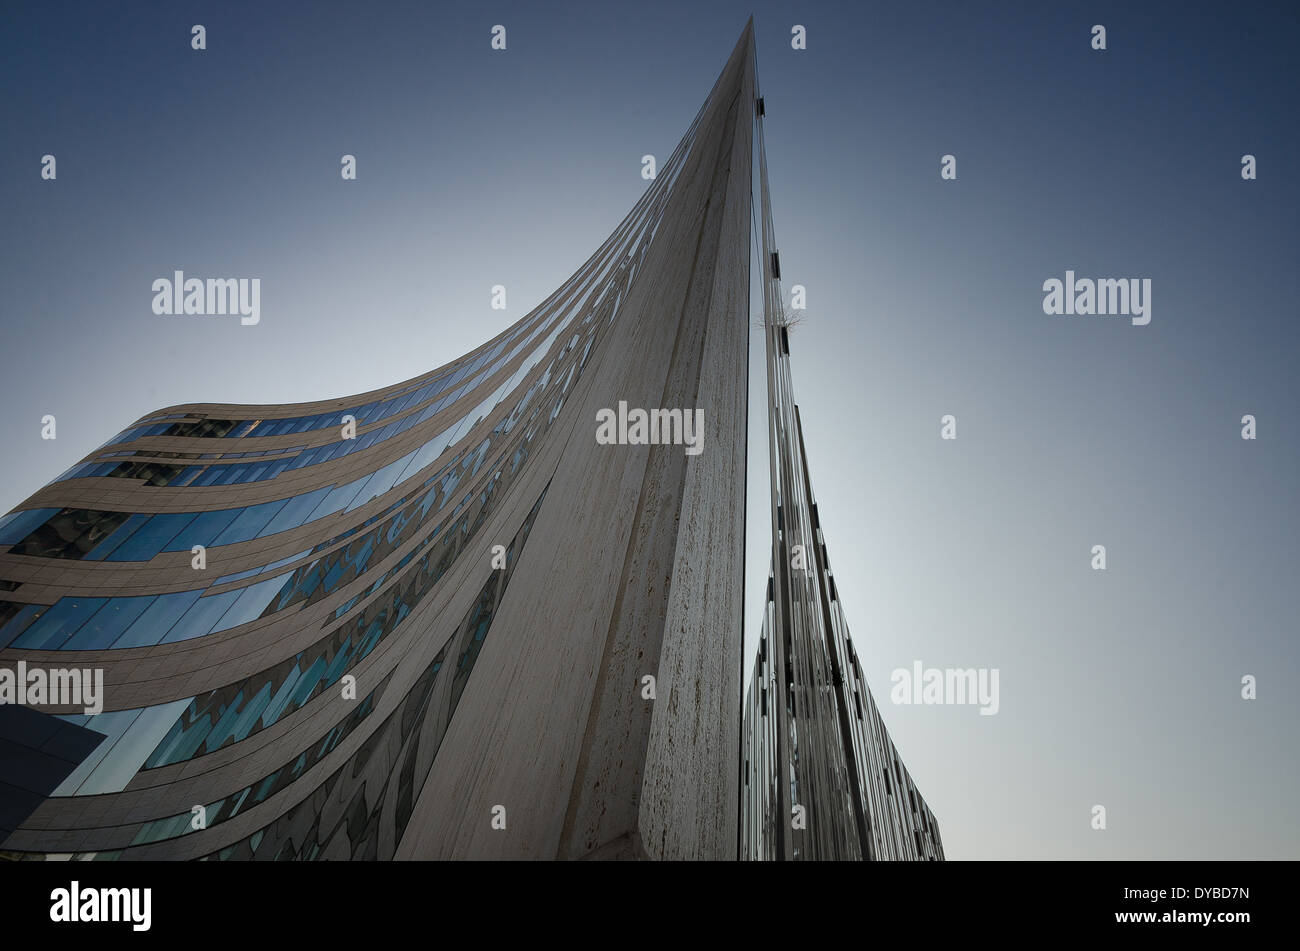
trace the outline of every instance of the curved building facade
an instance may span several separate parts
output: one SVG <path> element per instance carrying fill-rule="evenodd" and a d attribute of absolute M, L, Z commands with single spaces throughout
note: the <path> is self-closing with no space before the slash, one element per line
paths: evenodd
<path fill-rule="evenodd" d="M 0 849 L 8 858 L 197 859 L 579 858 L 583 857 L 734 858 L 737 852 L 751 167 L 754 92 L 752 31 L 747 28 L 700 112 L 643 197 L 593 256 L 545 302 L 483 347 L 424 376 L 352 398 L 293 405 L 182 404 L 141 418 L 0 521 L 0 665 L 27 700 L 0 706 Z M 601 442 L 595 421 L 622 404 L 702 419 L 698 454 L 672 443 Z M 33 700 L 33 670 L 62 683 L 103 672 L 102 711 Z"/>

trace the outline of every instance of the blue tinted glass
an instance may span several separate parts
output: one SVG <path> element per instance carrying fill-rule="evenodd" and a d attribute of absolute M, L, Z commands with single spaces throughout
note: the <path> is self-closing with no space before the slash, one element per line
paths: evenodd
<path fill-rule="evenodd" d="M 238 543 L 255 537 L 274 517 L 287 504 L 287 500 L 277 500 L 246 508 L 212 544 L 216 546 Z"/>
<path fill-rule="evenodd" d="M 195 513 L 154 514 L 146 524 L 137 529 L 131 536 L 114 550 L 107 560 L 118 561 L 147 561 L 157 554 L 183 529 L 195 519 Z"/>
<path fill-rule="evenodd" d="M 229 583 L 250 577 L 262 571 L 262 566 L 255 566 L 255 567 L 239 572 L 217 578 L 213 583 L 213 586 Z"/>
<path fill-rule="evenodd" d="M 30 625 L 14 643 L 15 647 L 26 649 L 62 649 L 69 635 L 74 633 L 106 602 L 107 598 L 64 597 Z"/>
<path fill-rule="evenodd" d="M 367 480 L 348 507 L 350 511 L 383 494 L 393 487 L 398 476 L 411 461 L 415 454 L 413 452 L 379 470 Z"/>
<path fill-rule="evenodd" d="M 301 676 L 290 697 L 290 703 L 296 706 L 302 706 L 315 690 L 327 666 L 325 657 L 321 656 L 317 658 Z"/>
<path fill-rule="evenodd" d="M 158 596 L 150 607 L 131 625 L 114 646 L 118 648 L 141 646 L 149 646 L 157 644 L 178 619 L 201 597 L 202 589 L 193 590 Z"/>
<path fill-rule="evenodd" d="M 0 630 L 0 649 L 7 647 L 11 641 L 18 637 L 39 613 L 48 610 L 48 605 L 31 604 L 25 606 L 14 615 Z"/>
<path fill-rule="evenodd" d="M 249 467 L 245 465 L 225 466 L 220 471 L 220 477 L 210 484 L 217 485 L 228 485 L 243 481 L 243 474 L 247 472 Z"/>
<path fill-rule="evenodd" d="M 194 486 L 206 486 L 214 484 L 223 474 L 225 467 L 221 466 L 211 466 L 194 481 Z"/>
<path fill-rule="evenodd" d="M 120 711 L 124 714 L 138 713 L 124 729 L 113 730 L 112 723 L 113 714 L 102 714 L 92 717 L 85 726 L 98 732 L 112 731 L 98 749 L 109 748 L 101 761 L 75 789 L 76 794 L 83 796 L 121 791 L 135 775 L 147 756 L 189 703 L 188 698 L 137 710 Z"/>
<path fill-rule="evenodd" d="M 203 471 L 204 467 L 196 466 L 191 466 L 186 468 L 169 484 L 176 486 L 183 486 L 188 484 L 199 472 Z"/>
<path fill-rule="evenodd" d="M 137 427 L 137 428 L 126 430 L 105 444 L 105 446 L 117 444 L 128 441 L 134 438 L 138 432 L 145 427 Z"/>
<path fill-rule="evenodd" d="M 271 564 L 266 566 L 264 570 L 270 572 L 290 563 L 298 560 L 310 554 L 311 549 L 309 548 L 279 560 Z"/>
<path fill-rule="evenodd" d="M 105 559 L 131 536 L 136 530 L 149 521 L 151 515 L 138 513 L 132 515 L 110 535 L 96 546 L 83 560 L 96 561 Z"/>
<path fill-rule="evenodd" d="M 202 636 L 210 632 L 220 618 L 238 598 L 243 591 L 235 590 L 224 594 L 199 598 L 162 639 L 161 643 L 170 643 Z"/>
<path fill-rule="evenodd" d="M 190 551 L 194 545 L 212 546 L 216 537 L 232 523 L 243 510 L 239 509 L 224 509 L 198 513 L 195 519 L 174 537 L 164 549 L 166 551 Z"/>
<path fill-rule="evenodd" d="M 309 493 L 291 498 L 275 517 L 260 531 L 258 537 L 263 537 L 296 528 L 306 522 L 310 514 L 331 491 L 333 487 L 328 486 Z"/>
<path fill-rule="evenodd" d="M 155 595 L 134 597 L 110 598 L 65 645 L 65 649 L 86 650 L 108 649 L 117 639 L 155 600 Z"/>
<path fill-rule="evenodd" d="M 235 602 L 212 630 L 225 630 L 258 618 L 288 581 L 291 573 L 284 573 L 279 576 L 257 583 L 236 592 L 239 596 Z"/>
<path fill-rule="evenodd" d="M 314 450 L 307 450 L 299 454 L 289 465 L 289 469 L 297 469 L 312 464 L 314 460 Z"/>
<path fill-rule="evenodd" d="M 60 510 L 54 508 L 30 510 L 7 516 L 0 529 L 0 544 L 13 545 L 20 541 Z"/>
<path fill-rule="evenodd" d="M 231 734 L 235 742 L 239 742 L 248 736 L 262 712 L 269 704 L 272 698 L 271 689 L 271 684 L 268 683 L 253 697 L 231 729 Z M 267 787 L 265 782 L 262 787 Z"/>
<path fill-rule="evenodd" d="M 333 490 L 310 515 L 309 520 L 314 520 L 345 509 L 359 491 L 364 483 L 370 477 L 366 476 Z"/>

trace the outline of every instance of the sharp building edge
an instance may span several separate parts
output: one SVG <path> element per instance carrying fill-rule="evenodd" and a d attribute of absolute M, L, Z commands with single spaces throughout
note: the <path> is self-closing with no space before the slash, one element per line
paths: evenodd
<path fill-rule="evenodd" d="M 798 406 L 795 402 L 790 368 L 789 325 L 782 295 L 779 258 L 774 235 L 763 130 L 765 110 L 760 105 L 757 129 L 763 278 L 772 540 L 772 560 L 757 655 L 745 702 L 742 748 L 741 858 L 752 860 L 943 860 L 942 842 L 936 820 L 903 765 L 874 702 L 852 643 L 830 565 L 808 467 Z"/>
<path fill-rule="evenodd" d="M 126 859 L 735 858 L 738 829 L 749 268 L 755 53 L 750 24 L 684 138 L 632 211 L 590 259 L 537 309 L 476 351 L 418 378 L 348 399 L 289 405 L 182 404 L 145 416 L 0 520 L 0 668 L 102 670 L 104 709 L 0 704 L 0 847 L 5 857 Z M 703 452 L 688 455 L 681 445 L 601 445 L 596 438 L 598 413 L 618 406 L 703 412 Z"/>

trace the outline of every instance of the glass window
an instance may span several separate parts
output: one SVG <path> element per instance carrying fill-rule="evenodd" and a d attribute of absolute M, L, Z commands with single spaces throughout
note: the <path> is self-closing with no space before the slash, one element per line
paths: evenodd
<path fill-rule="evenodd" d="M 0 544 L 9 545 L 15 544 L 31 533 L 31 531 L 57 513 L 59 509 L 45 508 L 13 513 L 6 516 L 0 524 Z"/>
<path fill-rule="evenodd" d="M 161 551 L 179 532 L 195 519 L 195 513 L 160 514 L 154 515 L 111 553 L 107 560 L 118 561 L 148 561 Z"/>
<path fill-rule="evenodd" d="M 336 488 L 330 493 L 311 514 L 308 520 L 315 520 L 345 509 L 359 491 L 362 485 L 370 476 L 366 476 L 347 484 Z"/>
<path fill-rule="evenodd" d="M 368 443 L 363 444 L 366 439 L 370 438 L 370 433 L 354 439 L 344 439 L 325 448 L 329 451 L 319 453 L 318 461 L 327 461 L 339 458 L 358 448 L 364 448 Z"/>
<path fill-rule="evenodd" d="M 209 633 L 220 618 L 238 598 L 242 594 L 242 590 L 235 590 L 219 595 L 198 598 L 184 615 L 172 627 L 159 643 L 171 643 L 203 636 Z"/>
<path fill-rule="evenodd" d="M 28 604 L 19 609 L 7 623 L 0 627 L 0 649 L 6 647 L 14 640 L 37 618 L 51 606 L 40 604 Z"/>
<path fill-rule="evenodd" d="M 91 716 L 79 715 L 66 715 L 59 718 L 105 735 L 98 746 L 74 769 L 54 791 L 54 795 L 63 796 L 74 795 L 90 774 L 109 754 L 118 741 L 140 714 L 139 708 L 103 713 Z"/>
<path fill-rule="evenodd" d="M 288 499 L 281 499 L 246 508 L 213 543 L 213 547 L 246 541 L 255 537 L 274 517 L 287 503 Z"/>
<path fill-rule="evenodd" d="M 42 557 L 79 559 L 91 551 L 129 517 L 130 513 L 64 508 L 36 527 L 12 549 L 14 553 Z"/>
<path fill-rule="evenodd" d="M 188 698 L 137 710 L 120 711 L 121 714 L 136 714 L 124 729 L 120 730 L 119 737 L 75 791 L 77 795 L 101 794 L 122 791 L 136 774 L 147 757 L 192 699 Z M 103 714 L 90 718 L 88 729 L 104 731 L 98 721 L 103 717 L 116 714 Z M 99 749 L 106 749 L 110 744 L 102 742 Z"/>
<path fill-rule="evenodd" d="M 200 475 L 194 480 L 193 485 L 198 486 L 207 486 L 211 485 L 219 479 L 224 471 L 225 467 L 221 466 L 210 466 Z"/>
<path fill-rule="evenodd" d="M 64 597 L 30 625 L 14 643 L 14 647 L 38 650 L 42 649 L 55 650 L 64 648 L 66 640 L 80 628 L 109 599 L 103 598 Z"/>
<path fill-rule="evenodd" d="M 151 646 L 159 643 L 176 622 L 201 596 L 202 588 L 157 596 L 155 600 L 127 630 L 113 646 L 117 649 L 140 646 Z"/>
<path fill-rule="evenodd" d="M 228 485 L 238 483 L 244 481 L 244 475 L 251 468 L 247 465 L 233 465 L 235 466 L 215 467 L 213 468 L 219 468 L 219 478 L 209 484 L 216 485 Z"/>
<path fill-rule="evenodd" d="M 279 560 L 267 566 L 261 570 L 269 571 L 273 571 L 290 563 L 298 560 L 310 554 L 312 549 L 309 548 Z"/>
<path fill-rule="evenodd" d="M 288 463 L 288 468 L 292 470 L 302 468 L 310 464 L 315 450 L 306 450 L 301 452 Z"/>
<path fill-rule="evenodd" d="M 262 566 L 255 566 L 255 567 L 239 572 L 217 578 L 212 584 L 215 586 L 240 580 L 250 577 L 257 574 L 262 570 Z"/>
<path fill-rule="evenodd" d="M 199 466 L 190 466 L 185 468 L 171 484 L 175 486 L 185 486 L 204 470 L 205 467 Z"/>
<path fill-rule="evenodd" d="M 149 521 L 151 516 L 147 514 L 132 514 L 129 518 L 91 552 L 87 555 L 85 560 L 92 561 L 105 559 L 131 536 L 136 530 Z"/>
<path fill-rule="evenodd" d="M 164 547 L 163 551 L 190 551 L 194 545 L 212 546 L 216 537 L 236 519 L 243 509 L 223 509 L 198 513 L 192 522 L 187 525 Z"/>
<path fill-rule="evenodd" d="M 328 486 L 309 493 L 290 498 L 281 510 L 259 532 L 257 537 L 264 537 L 298 527 L 306 522 L 312 511 L 327 497 L 334 487 Z"/>
<path fill-rule="evenodd" d="M 418 450 L 406 470 L 402 474 L 401 478 L 405 478 L 415 474 L 436 460 L 448 446 L 450 432 L 444 432 L 428 442 Z"/>
<path fill-rule="evenodd" d="M 238 596 L 233 604 L 212 630 L 225 630 L 253 620 L 260 617 L 270 603 L 279 593 L 289 579 L 291 573 L 287 572 L 280 575 L 232 592 Z"/>
<path fill-rule="evenodd" d="M 75 650 L 100 650 L 109 648 L 134 621 L 156 600 L 156 596 L 149 596 L 111 598 L 100 608 L 80 630 L 65 643 L 64 648 Z"/>
<path fill-rule="evenodd" d="M 398 476 L 413 457 L 413 453 L 380 469 L 370 476 L 347 508 L 350 511 L 383 494 L 392 488 Z"/>

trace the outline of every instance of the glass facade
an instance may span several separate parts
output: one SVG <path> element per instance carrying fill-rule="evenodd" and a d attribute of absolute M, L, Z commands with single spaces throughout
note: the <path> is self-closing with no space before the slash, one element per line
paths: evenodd
<path fill-rule="evenodd" d="M 156 414 L 125 430 L 50 485 L 124 485 L 148 505 L 43 506 L 20 509 L 0 519 L 0 566 L 78 563 L 133 575 L 112 594 L 99 585 L 35 585 L 24 571 L 0 580 L 0 648 L 8 658 L 48 651 L 70 652 L 78 664 L 95 654 L 186 649 L 255 625 L 260 644 L 303 643 L 278 659 L 273 645 L 260 667 L 212 688 L 146 706 L 59 717 L 106 739 L 51 793 L 50 804 L 86 796 L 123 797 L 123 819 L 86 829 L 55 824 L 3 844 L 13 857 L 40 858 L 49 850 L 105 858 L 165 847 L 192 834 L 190 806 L 142 818 L 125 804 L 141 790 L 165 786 L 183 765 L 288 728 L 323 704 L 389 639 L 400 636 L 423 601 L 433 595 L 521 479 L 628 296 L 689 146 L 689 134 L 654 186 L 586 266 L 541 306 L 492 343 L 452 366 L 341 410 L 291 414 L 274 406 L 252 418 L 205 408 Z M 385 705 L 393 668 L 347 713 L 272 770 L 206 797 L 207 838 L 250 809 L 282 802 L 286 818 L 209 855 L 216 858 L 288 852 L 274 830 L 315 802 L 298 780 L 323 763 L 331 769 L 324 785 L 346 782 L 361 753 L 340 766 L 331 756 L 355 734 L 369 731 L 368 749 L 389 733 L 419 746 L 422 767 L 453 713 L 542 500 L 538 500 L 504 553 L 506 570 L 471 569 L 482 578 L 479 597 L 398 709 L 374 718 Z M 224 486 L 279 483 L 295 487 L 281 497 L 234 507 L 212 505 L 203 493 Z M 386 791 L 404 822 L 420 784 L 411 753 Z M 208 567 L 183 588 L 175 579 L 196 545 L 204 548 Z M 332 839 L 294 844 L 295 857 L 318 857 Z M 348 832 L 350 853 L 374 855 L 377 844 Z M 340 439 L 344 415 L 357 419 L 356 439 Z"/>
<path fill-rule="evenodd" d="M 664 256 L 700 256 L 701 208 L 727 178 L 744 111 L 738 91 L 750 60 L 740 45 L 716 89 L 630 213 L 582 267 L 534 311 L 474 352 L 413 380 L 346 399 L 284 406 L 190 405 L 166 408 L 134 422 L 0 521 L 0 666 L 24 661 L 104 670 L 104 709 L 91 715 L 67 705 L 39 718 L 40 730 L 74 736 L 30 816 L 5 828 L 0 857 L 19 859 L 389 859 L 425 824 L 411 821 L 421 805 L 436 803 L 437 770 L 478 764 L 471 756 L 439 756 L 480 724 L 504 670 L 486 661 L 528 637 L 568 668 L 579 663 L 552 640 L 579 626 L 565 614 L 533 630 L 532 605 L 549 592 L 553 567 L 570 555 L 602 566 L 610 551 L 569 552 L 581 539 L 570 533 L 594 447 L 588 403 L 613 395 L 639 370 L 659 385 L 703 378 L 700 348 L 677 346 L 674 333 L 726 335 L 729 376 L 744 365 L 744 315 L 697 306 L 700 288 L 663 286 Z M 672 451 L 672 480 L 647 485 L 667 521 L 681 514 L 686 455 Z M 606 590 L 580 590 L 571 603 L 597 618 L 642 579 L 615 575 Z M 748 238 L 748 203 L 732 202 L 727 249 Z M 599 528 L 625 515 L 606 501 L 578 514 Z M 717 297 L 737 300 L 743 276 L 728 275 L 716 285 Z M 611 344 L 645 334 L 656 339 L 656 353 Z M 633 473 L 646 463 L 630 452 L 616 458 Z M 356 418 L 356 438 L 342 438 L 347 416 Z M 574 724 L 559 716 L 552 729 L 564 737 Z M 743 446 L 743 414 L 733 433 Z"/>
<path fill-rule="evenodd" d="M 743 711 L 740 856 L 748 860 L 943 860 L 938 824 L 903 767 L 869 690 L 851 640 L 830 563 L 805 452 L 801 417 L 794 399 L 788 335 L 771 214 L 761 117 L 758 138 L 763 231 L 764 302 L 772 504 L 772 561 L 758 651 Z"/>

